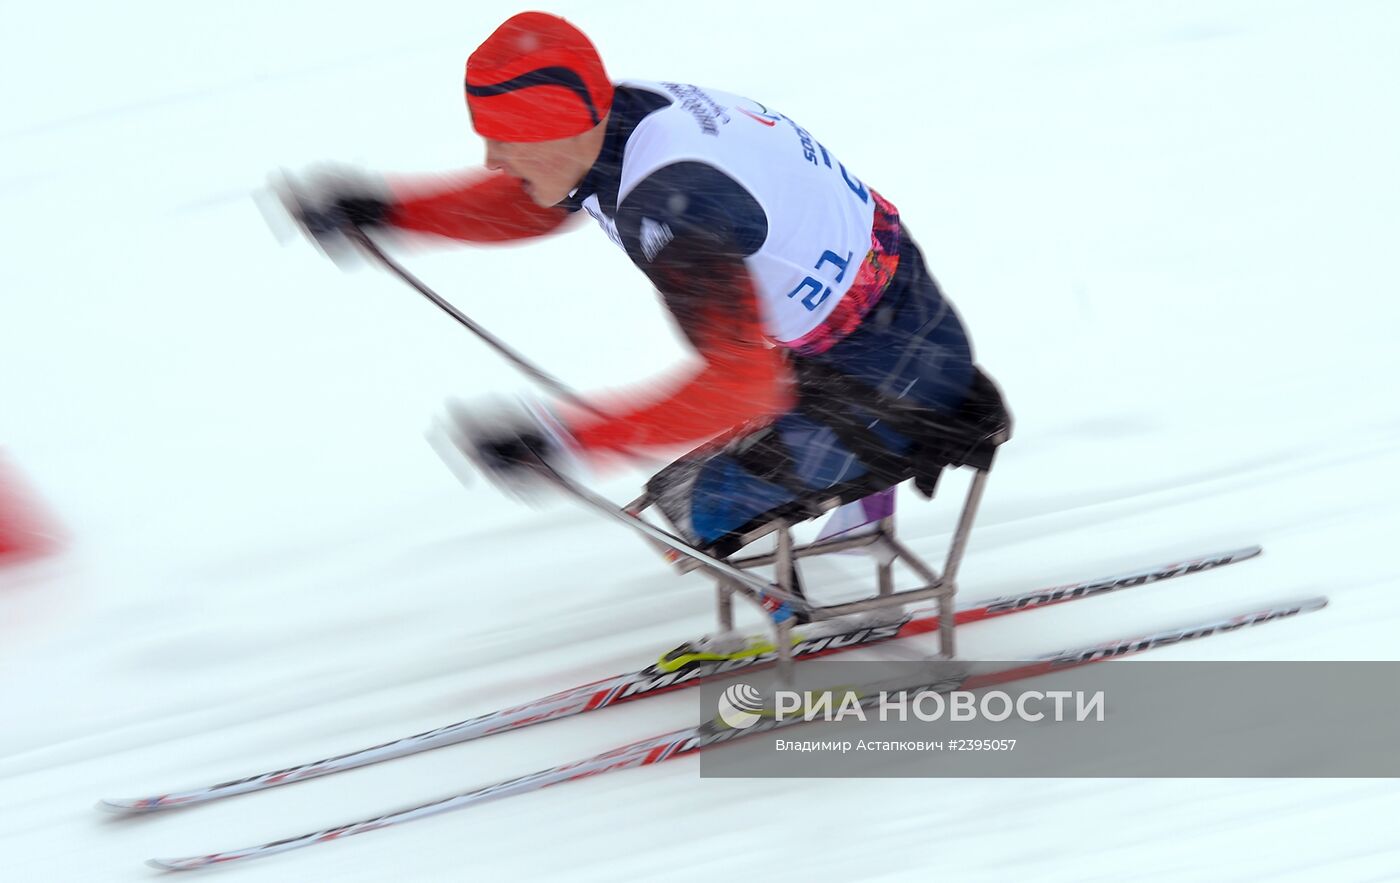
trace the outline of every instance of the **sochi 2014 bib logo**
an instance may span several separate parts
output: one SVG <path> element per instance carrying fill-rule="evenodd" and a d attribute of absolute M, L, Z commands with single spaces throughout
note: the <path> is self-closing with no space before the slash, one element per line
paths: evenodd
<path fill-rule="evenodd" d="M 736 683 L 725 689 L 718 702 L 718 716 L 723 723 L 733 729 L 746 729 L 759 721 L 763 707 L 762 696 L 757 689 L 748 684 Z"/>

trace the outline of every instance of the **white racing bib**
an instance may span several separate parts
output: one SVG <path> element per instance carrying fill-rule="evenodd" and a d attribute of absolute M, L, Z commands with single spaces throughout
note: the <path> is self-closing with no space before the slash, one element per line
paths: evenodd
<path fill-rule="evenodd" d="M 672 103 L 643 117 L 632 132 L 623 151 L 617 201 L 620 213 L 638 184 L 662 168 L 681 162 L 698 162 L 715 168 L 745 189 L 767 217 L 767 234 L 761 245 L 744 259 L 758 293 L 765 334 L 781 345 L 800 346 L 821 333 L 859 278 L 863 286 L 883 285 L 889 274 L 861 272 L 872 250 L 872 229 L 878 202 L 893 215 L 894 211 L 795 121 L 758 102 L 732 94 L 676 83 L 626 82 L 621 85 L 665 95 Z M 665 248 L 672 232 L 665 224 L 643 216 L 639 233 L 639 250 L 648 261 Z M 624 246 L 615 221 L 592 193 L 581 203 L 616 244 Z M 878 290 L 857 293 L 868 302 L 878 296 Z"/>

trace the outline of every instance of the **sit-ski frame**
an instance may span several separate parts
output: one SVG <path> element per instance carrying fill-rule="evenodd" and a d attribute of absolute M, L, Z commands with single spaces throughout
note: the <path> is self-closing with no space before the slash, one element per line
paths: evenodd
<path fill-rule="evenodd" d="M 987 471 L 976 468 L 940 575 L 894 536 L 894 517 L 887 516 L 877 521 L 875 531 L 847 538 L 836 537 L 796 547 L 789 522 L 779 520 L 763 526 L 742 537 L 743 546 L 771 533 L 776 533 L 776 548 L 773 552 L 726 559 L 710 555 L 640 516 L 655 503 L 651 495 L 643 495 L 624 509 L 618 507 L 545 465 L 545 475 L 581 502 L 638 531 L 683 571 L 703 569 L 715 578 L 719 628 L 733 631 L 733 597 L 737 594 L 758 606 L 771 624 L 780 675 L 786 678 L 791 670 L 793 611 L 800 611 L 809 621 L 818 622 L 861 612 L 896 609 L 913 602 L 937 598 L 939 618 L 939 656 L 950 659 L 955 657 L 954 616 L 953 603 L 957 588 L 956 579 L 986 483 Z M 876 561 L 877 593 L 873 597 L 831 605 L 814 605 L 796 594 L 792 579 L 796 560 L 862 548 L 869 549 Z M 896 591 L 894 587 L 893 564 L 901 560 L 924 581 L 922 586 Z M 748 571 L 773 564 L 776 582 L 769 582 Z M 832 500 L 822 506 L 825 511 L 837 507 L 840 501 Z"/>

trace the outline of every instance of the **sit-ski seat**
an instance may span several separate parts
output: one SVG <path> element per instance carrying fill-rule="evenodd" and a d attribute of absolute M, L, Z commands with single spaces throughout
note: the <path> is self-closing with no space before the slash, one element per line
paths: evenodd
<path fill-rule="evenodd" d="M 1010 438 L 1012 421 L 998 387 L 976 367 L 967 398 L 956 412 L 939 414 L 892 404 L 883 407 L 879 416 L 915 442 L 909 453 L 901 458 L 868 449 L 874 456 L 861 458 L 872 470 L 860 479 L 814 493 L 771 512 L 703 550 L 742 569 L 773 565 L 773 581 L 786 593 L 800 592 L 796 566 L 798 559 L 863 547 L 869 549 L 876 560 L 878 589 L 873 598 L 825 606 L 810 604 L 803 618 L 823 620 L 858 612 L 898 607 L 919 600 L 938 598 L 941 616 L 940 651 L 943 656 L 953 656 L 953 612 L 951 603 L 956 590 L 955 577 L 997 448 Z M 872 531 L 794 547 L 790 526 L 910 480 L 925 497 L 932 497 L 943 469 L 967 467 L 975 471 L 941 576 L 895 538 L 893 515 L 880 519 Z M 892 566 L 900 560 L 920 577 L 924 585 L 895 592 Z M 731 586 L 724 578 L 719 579 L 719 611 L 721 628 L 732 628 Z M 741 557 L 734 554 L 761 538 L 775 534 L 777 548 L 772 552 Z M 632 505 L 637 512 L 657 501 L 651 488 L 665 485 L 666 469 L 648 484 L 648 494 Z M 853 449 L 860 450 L 859 426 L 832 426 Z M 828 390 L 831 378 L 799 371 L 799 391 L 806 383 Z M 699 567 L 687 558 L 676 561 L 683 571 Z"/>

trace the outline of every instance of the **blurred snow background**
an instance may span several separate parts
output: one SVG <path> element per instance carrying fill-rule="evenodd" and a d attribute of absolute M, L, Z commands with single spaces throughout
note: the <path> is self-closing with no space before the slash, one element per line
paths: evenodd
<path fill-rule="evenodd" d="M 535 511 L 454 481 L 421 438 L 442 397 L 525 388 L 511 370 L 397 281 L 372 269 L 344 275 L 306 246 L 277 248 L 250 196 L 272 169 L 334 159 L 392 172 L 447 172 L 481 161 L 459 89 L 465 55 L 518 5 L 416 1 L 369 9 L 326 3 L 147 3 L 6 4 L 0 42 L 0 225 L 0 441 L 73 538 L 62 557 L 0 576 L 0 876 L 7 880 L 146 880 L 142 858 L 213 851 L 336 824 L 591 753 L 691 721 L 694 697 L 675 696 L 168 817 L 117 823 L 91 810 L 93 800 L 213 781 L 361 747 L 631 667 L 710 626 L 709 592 L 700 577 L 676 578 L 632 536 L 563 503 Z M 961 649 L 974 658 L 1044 651 L 1270 599 L 1325 591 L 1334 605 L 1318 615 L 1163 652 L 1181 658 L 1395 658 L 1400 576 L 1392 551 L 1400 485 L 1396 231 L 1400 206 L 1399 9 L 1389 2 L 1027 2 L 846 4 L 718 1 L 694 8 L 628 2 L 551 4 L 592 36 L 614 77 L 689 81 L 751 95 L 799 120 L 901 211 L 1015 411 L 1019 433 L 998 464 L 962 580 L 974 598 L 1260 541 L 1266 557 L 1224 572 L 964 631 Z M 806 878 L 1376 880 L 1400 875 L 1390 824 L 1400 797 L 1390 781 L 700 781 L 684 759 L 227 870 L 243 879 L 730 878 L 790 874 Z M 406 255 L 412 269 L 505 339 L 581 389 L 626 386 L 686 356 L 644 280 L 595 229 L 521 249 L 420 248 Z M 952 481 L 940 506 L 905 501 L 901 529 L 914 547 L 936 554 L 951 527 Z M 630 499 L 644 472 L 599 478 L 614 499 Z"/>

